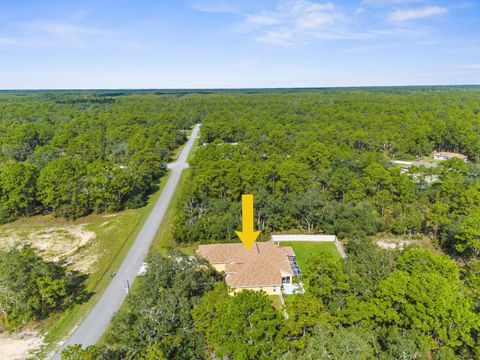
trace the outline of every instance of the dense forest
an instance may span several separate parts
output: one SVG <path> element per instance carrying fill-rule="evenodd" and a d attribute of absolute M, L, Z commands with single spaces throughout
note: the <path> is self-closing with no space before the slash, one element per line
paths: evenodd
<path fill-rule="evenodd" d="M 196 119 L 188 107 L 182 107 L 181 103 L 170 98 L 152 95 L 115 97 L 92 94 L 47 93 L 33 94 L 7 94 L 0 96 L 0 222 L 8 222 L 20 216 L 26 216 L 45 211 L 53 211 L 56 215 L 73 218 L 93 212 L 115 211 L 144 205 L 148 194 L 154 189 L 160 176 L 165 172 L 164 166 L 169 159 L 172 151 L 185 141 L 186 137 L 182 130 L 188 129 Z"/>
<path fill-rule="evenodd" d="M 432 237 L 448 251 L 467 257 L 479 258 L 480 252 L 480 191 L 478 159 L 480 155 L 480 91 L 467 90 L 445 91 L 404 91 L 390 92 L 341 92 L 239 95 L 213 95 L 200 102 L 208 105 L 209 111 L 202 119 L 202 147 L 196 152 L 189 181 L 190 188 L 179 207 L 174 236 L 178 243 L 236 241 L 235 230 L 238 224 L 241 193 L 254 193 L 256 201 L 256 226 L 265 234 L 293 229 L 312 232 L 333 233 L 342 238 L 358 238 L 383 232 L 398 234 L 424 234 Z M 454 151 L 466 154 L 471 161 L 467 164 L 457 159 L 441 162 L 434 168 L 420 166 L 408 173 L 402 173 L 399 166 L 391 163 L 392 159 L 403 160 L 432 159 L 433 151 Z M 428 177 L 435 177 L 438 181 L 428 182 Z"/>
<path fill-rule="evenodd" d="M 298 359 L 480 359 L 480 165 L 480 90 L 476 88 L 402 88 L 398 89 L 339 89 L 308 91 L 288 91 L 173 93 L 62 93 L 4 94 L 0 96 L 0 133 L 1 151 L 0 186 L 1 218 L 3 222 L 45 211 L 72 218 L 93 212 L 112 211 L 144 205 L 147 195 L 154 189 L 173 150 L 186 140 L 184 131 L 197 121 L 202 123 L 200 144 L 194 155 L 176 211 L 171 233 L 173 245 L 239 241 L 233 232 L 239 229 L 241 215 L 240 200 L 243 193 L 255 194 L 255 224 L 265 241 L 272 232 L 335 233 L 347 247 L 347 260 L 313 257 L 302 271 L 306 294 L 286 297 L 287 319 L 262 292 L 245 291 L 231 297 L 221 277 L 202 260 L 175 252 L 168 257 L 152 254 L 146 275 L 140 278 L 124 309 L 116 315 L 103 345 L 86 348 L 70 347 L 62 355 L 64 359 Z M 403 250 L 382 250 L 371 239 L 380 234 L 407 238 L 425 237 L 431 242 L 429 248 L 409 247 Z M 434 162 L 431 154 L 436 151 L 454 151 L 468 156 L 468 163 L 456 159 Z M 421 160 L 436 166 L 413 166 L 406 173 L 391 160 Z M 12 315 L 12 323 L 44 313 L 34 308 L 24 317 Z M 66 307 L 73 295 L 64 295 L 51 308 Z"/>

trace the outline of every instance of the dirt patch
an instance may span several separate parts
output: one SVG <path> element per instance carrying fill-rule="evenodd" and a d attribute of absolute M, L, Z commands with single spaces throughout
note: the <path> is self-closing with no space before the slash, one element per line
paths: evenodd
<path fill-rule="evenodd" d="M 40 348 L 43 343 L 42 339 L 38 333 L 34 331 L 28 330 L 23 331 L 9 334 L 7 333 L 0 333 L 0 359 L 19 360 L 23 360 L 29 358 L 32 354 L 32 352 Z"/>
<path fill-rule="evenodd" d="M 53 261 L 63 261 L 72 266 L 73 269 L 87 273 L 97 258 L 90 256 L 82 256 L 81 251 L 84 248 L 96 237 L 95 233 L 86 229 L 84 224 L 75 225 L 56 227 L 51 227 L 28 231 L 24 230 L 20 231 L 13 229 L 4 230 L 0 235 L 0 248 L 7 249 L 13 247 L 29 244 L 40 251 L 42 255 L 46 260 Z"/>
<path fill-rule="evenodd" d="M 434 249 L 431 239 L 425 236 L 420 236 L 404 237 L 400 236 L 384 235 L 385 236 L 380 236 L 375 239 L 375 242 L 377 246 L 383 249 L 396 250 L 402 250 L 407 247 L 411 246 L 415 246 L 425 248 Z"/>
<path fill-rule="evenodd" d="M 377 246 L 378 246 L 383 249 L 399 249 L 401 250 L 407 246 L 409 246 L 416 243 L 415 242 L 414 240 L 400 240 L 392 242 L 382 241 L 384 240 L 380 240 L 376 242 Z"/>
<path fill-rule="evenodd" d="M 102 216 L 105 218 L 109 218 L 116 217 L 120 215 L 119 213 L 114 213 L 116 214 L 108 214 Z"/>

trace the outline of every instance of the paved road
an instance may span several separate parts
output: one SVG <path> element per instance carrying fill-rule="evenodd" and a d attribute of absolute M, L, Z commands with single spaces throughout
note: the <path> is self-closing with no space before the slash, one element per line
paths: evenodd
<path fill-rule="evenodd" d="M 80 344 L 87 346 L 96 344 L 105 331 L 114 313 L 119 309 L 126 297 L 126 281 L 132 284 L 141 268 L 152 241 L 161 223 L 176 188 L 179 182 L 182 171 L 188 166 L 187 161 L 188 156 L 199 131 L 199 124 L 194 126 L 191 136 L 180 154 L 176 162 L 170 165 L 171 170 L 171 174 L 164 188 L 151 213 L 142 228 L 130 250 L 117 272 L 100 299 L 80 325 L 62 347 L 62 349 L 69 345 L 76 344 Z M 60 359 L 60 352 L 54 355 L 53 359 Z"/>

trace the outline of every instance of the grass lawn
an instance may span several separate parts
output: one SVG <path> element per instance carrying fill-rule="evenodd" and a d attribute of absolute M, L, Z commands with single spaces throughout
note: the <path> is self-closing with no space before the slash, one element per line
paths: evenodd
<path fill-rule="evenodd" d="M 338 258 L 340 259 L 341 257 L 334 243 L 332 242 L 280 242 L 280 246 L 291 246 L 294 250 L 296 255 L 296 259 L 302 271 L 305 267 L 309 258 L 318 255 Z"/>
<path fill-rule="evenodd" d="M 177 187 L 160 226 L 156 234 L 149 252 L 158 252 L 163 255 L 167 255 L 169 249 L 177 249 L 189 256 L 193 255 L 198 246 L 197 244 L 177 244 L 173 242 L 172 232 L 172 228 L 179 199 L 183 192 L 188 190 L 187 187 L 187 180 L 191 170 L 187 168 L 182 173 L 179 184 Z"/>
<path fill-rule="evenodd" d="M 187 180 L 190 171 L 187 167 L 183 172 L 181 176 L 180 181 L 174 193 L 171 201 L 168 207 L 161 224 L 157 232 L 150 248 L 149 253 L 155 252 L 159 252 L 163 255 L 167 255 L 168 249 L 173 247 L 181 250 L 184 249 L 172 243 L 172 237 L 171 233 L 177 205 L 180 195 L 186 190 Z M 186 252 L 190 255 L 193 255 L 193 250 L 188 247 Z"/>
<path fill-rule="evenodd" d="M 283 309 L 283 305 L 281 300 L 280 295 L 268 295 L 269 299 L 272 301 L 273 305 L 277 310 L 282 311 Z"/>

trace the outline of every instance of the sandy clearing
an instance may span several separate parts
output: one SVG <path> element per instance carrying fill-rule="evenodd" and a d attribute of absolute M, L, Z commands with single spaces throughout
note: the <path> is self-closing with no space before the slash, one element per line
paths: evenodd
<path fill-rule="evenodd" d="M 4 230 L 0 235 L 0 248 L 5 249 L 26 244 L 29 244 L 40 251 L 42 255 L 46 260 L 53 261 L 63 261 L 70 265 L 73 269 L 84 272 L 88 272 L 93 264 L 96 260 L 96 256 L 84 256 L 80 254 L 80 250 L 96 238 L 96 233 L 85 229 L 85 225 L 69 225 L 71 226 L 47 227 L 39 229 L 34 229 L 30 232 L 20 231 L 13 229 Z"/>
<path fill-rule="evenodd" d="M 376 243 L 380 248 L 385 249 L 399 249 L 401 250 L 408 246 L 418 243 L 414 240 L 402 240 L 386 241 L 378 240 Z"/>
<path fill-rule="evenodd" d="M 86 224 L 71 225 L 57 226 L 43 226 L 17 229 L 13 228 L 3 228 L 0 232 L 0 249 L 6 249 L 17 246 L 28 244 L 39 250 L 42 255 L 46 260 L 53 261 L 63 261 L 70 265 L 72 269 L 80 271 L 84 273 L 88 273 L 98 258 L 99 254 L 92 254 L 90 244 L 96 237 L 95 233 L 85 228 Z M 0 329 L 0 360 L 6 359 L 11 360 L 21 360 L 30 358 L 33 356 L 32 352 L 38 349 L 42 346 L 43 342 L 39 333 L 32 330 L 28 330 L 11 333 L 6 332 L 2 333 Z"/>
<path fill-rule="evenodd" d="M 34 331 L 30 330 L 25 330 L 23 331 L 9 334 L 7 333 L 0 333 L 0 359 L 19 360 L 23 360 L 28 358 L 31 352 L 39 348 L 43 343 L 42 339 L 38 333 Z"/>
<path fill-rule="evenodd" d="M 402 250 L 410 246 L 413 246 L 435 250 L 436 246 L 428 236 L 420 236 L 416 235 L 412 236 L 404 236 L 388 234 L 381 234 L 373 239 L 377 246 L 383 249 L 388 249 L 392 250 L 396 249 L 398 250 Z"/>

